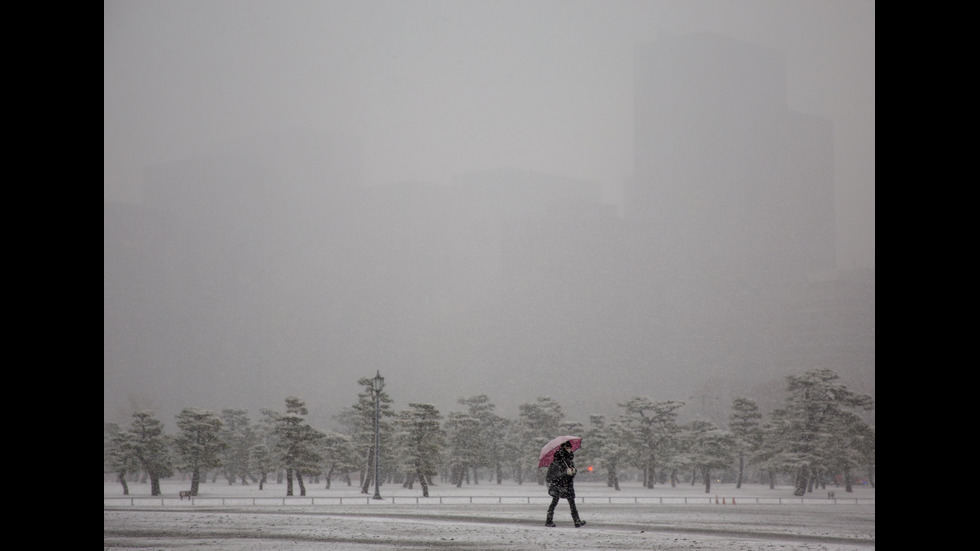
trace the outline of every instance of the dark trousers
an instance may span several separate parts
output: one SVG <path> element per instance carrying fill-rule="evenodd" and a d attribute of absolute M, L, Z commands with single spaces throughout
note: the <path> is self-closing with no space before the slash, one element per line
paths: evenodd
<path fill-rule="evenodd" d="M 558 497 L 553 497 L 552 501 L 548 509 L 547 516 L 547 521 L 549 522 L 553 520 L 554 512 L 560 498 Z M 567 498 L 570 508 L 571 516 L 575 522 L 579 522 L 579 517 L 574 498 Z"/>

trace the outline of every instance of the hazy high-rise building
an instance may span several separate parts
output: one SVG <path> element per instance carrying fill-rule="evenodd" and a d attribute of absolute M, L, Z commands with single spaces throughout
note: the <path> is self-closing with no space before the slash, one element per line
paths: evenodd
<path fill-rule="evenodd" d="M 712 373 L 765 371 L 779 362 L 770 335 L 782 315 L 784 298 L 812 272 L 833 270 L 835 257 L 832 127 L 828 120 L 792 111 L 786 104 L 786 64 L 781 52 L 707 33 L 664 38 L 636 48 L 634 78 L 634 174 L 626 196 L 625 216 L 638 233 L 643 253 L 637 255 L 637 266 L 651 283 L 646 323 L 657 362 L 669 370 L 697 369 Z"/>
<path fill-rule="evenodd" d="M 705 33 L 663 39 L 636 49 L 635 64 L 635 183 L 628 200 L 628 216 L 651 230 L 658 253 L 681 270 L 694 270 L 739 277 L 766 273 L 778 278 L 803 276 L 810 272 L 834 269 L 833 135 L 830 121 L 790 110 L 786 102 L 786 68 L 783 56 L 774 50 Z"/>

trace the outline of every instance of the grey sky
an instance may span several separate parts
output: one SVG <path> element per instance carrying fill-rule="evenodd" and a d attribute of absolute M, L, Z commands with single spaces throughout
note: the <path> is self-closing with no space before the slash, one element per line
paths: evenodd
<path fill-rule="evenodd" d="M 708 31 L 778 49 L 787 55 L 789 108 L 831 119 L 834 126 L 838 265 L 843 268 L 875 266 L 875 3 L 857 0 L 778 1 L 441 1 L 105 0 L 104 5 L 104 199 L 139 202 L 144 166 L 190 156 L 211 144 L 296 126 L 345 133 L 359 139 L 363 152 L 363 181 L 369 185 L 409 180 L 445 183 L 456 173 L 498 167 L 521 168 L 602 182 L 605 200 L 619 202 L 622 181 L 632 173 L 632 47 L 661 35 Z"/>

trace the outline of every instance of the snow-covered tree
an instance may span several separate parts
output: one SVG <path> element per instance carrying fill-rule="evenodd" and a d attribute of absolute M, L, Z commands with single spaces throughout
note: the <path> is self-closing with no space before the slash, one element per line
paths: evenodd
<path fill-rule="evenodd" d="M 400 412 L 397 422 L 398 448 L 402 451 L 401 458 L 407 473 L 408 484 L 417 479 L 421 485 L 424 498 L 429 496 L 429 478 L 437 473 L 441 458 L 441 450 L 444 444 L 444 433 L 440 426 L 441 414 L 434 405 L 429 404 L 409 403 L 409 409 Z"/>
<path fill-rule="evenodd" d="M 367 494 L 374 476 L 375 456 L 375 430 L 374 426 L 376 410 L 375 395 L 373 388 L 372 378 L 362 377 L 357 382 L 361 389 L 358 395 L 358 401 L 353 405 L 341 411 L 336 418 L 343 428 L 344 432 L 350 437 L 352 443 L 362 459 L 361 493 Z M 392 401 L 388 394 L 383 389 L 378 395 L 379 402 L 377 406 L 380 412 L 379 429 L 382 451 L 389 447 L 391 428 L 385 419 L 393 416 Z"/>
<path fill-rule="evenodd" d="M 542 447 L 553 438 L 568 433 L 563 430 L 565 415 L 561 405 L 550 397 L 544 396 L 538 398 L 533 402 L 521 404 L 518 409 L 517 430 L 514 434 L 519 440 L 518 444 L 521 450 L 522 468 L 525 472 L 535 472 L 538 484 L 544 485 L 545 481 L 545 469 L 537 469 L 538 459 Z"/>
<path fill-rule="evenodd" d="M 482 461 L 479 428 L 479 422 L 468 413 L 464 412 L 451 412 L 447 417 L 445 423 L 445 429 L 447 445 L 447 455 L 446 459 L 450 472 L 450 481 L 458 487 L 461 487 L 464 480 L 468 478 L 469 470 Z"/>
<path fill-rule="evenodd" d="M 495 406 L 485 394 L 471 397 L 458 399 L 458 403 L 467 406 L 469 415 L 478 421 L 480 436 L 479 440 L 481 461 L 478 465 L 474 466 L 474 470 L 480 467 L 486 467 L 491 469 L 498 484 L 502 483 L 503 471 L 502 454 L 505 420 L 494 413 Z M 478 473 L 474 472 L 474 483 L 478 483 Z"/>
<path fill-rule="evenodd" d="M 840 461 L 841 447 L 838 441 L 848 435 L 840 431 L 849 424 L 845 422 L 846 411 L 857 409 L 872 410 L 875 404 L 870 396 L 853 393 L 838 381 L 839 376 L 830 369 L 820 369 L 787 378 L 787 389 L 789 393 L 784 407 L 774 411 L 773 418 L 780 438 L 773 443 L 777 446 L 775 452 L 779 462 L 784 468 L 793 470 L 795 474 L 794 494 L 800 496 L 811 490 L 821 472 L 831 468 L 835 462 Z"/>
<path fill-rule="evenodd" d="M 779 451 L 783 446 L 783 435 L 787 432 L 784 427 L 784 423 L 779 418 L 778 411 L 775 411 L 771 419 L 762 421 L 761 428 L 761 441 L 759 446 L 750 458 L 750 462 L 756 465 L 765 475 L 771 489 L 775 488 L 777 473 L 784 469 L 784 465 Z"/>
<path fill-rule="evenodd" d="M 617 420 L 609 421 L 602 415 L 590 415 L 590 428 L 584 434 L 583 447 L 587 450 L 583 458 L 590 464 L 598 465 L 599 470 L 605 472 L 607 486 L 620 492 L 618 468 L 624 460 L 625 450 L 621 443 L 624 438 L 622 427 Z"/>
<path fill-rule="evenodd" d="M 128 443 L 131 433 L 124 430 L 116 423 L 104 423 L 104 472 L 115 474 L 123 489 L 123 495 L 129 495 L 129 490 L 126 478 L 127 474 L 137 471 L 139 467 L 139 462 Z"/>
<path fill-rule="evenodd" d="M 875 438 L 876 434 L 875 427 L 868 425 L 858 443 L 858 448 L 861 454 L 863 464 L 867 470 L 868 482 L 873 489 L 875 485 Z"/>
<path fill-rule="evenodd" d="M 732 412 L 729 419 L 729 428 L 736 441 L 737 467 L 737 473 L 736 488 L 741 488 L 743 481 L 746 456 L 751 457 L 758 449 L 762 439 L 761 421 L 762 415 L 759 411 L 757 404 L 752 400 L 742 397 L 733 399 Z"/>
<path fill-rule="evenodd" d="M 276 438 L 274 451 L 279 458 L 286 471 L 287 489 L 286 496 L 293 496 L 293 477 L 295 476 L 299 486 L 301 496 L 305 496 L 306 492 L 303 475 L 316 475 L 319 471 L 319 465 L 322 460 L 317 450 L 320 441 L 323 437 L 323 433 L 310 426 L 305 420 L 308 410 L 303 400 L 297 397 L 286 397 L 286 413 L 279 417 L 275 432 Z"/>
<path fill-rule="evenodd" d="M 357 470 L 360 466 L 360 459 L 349 435 L 332 432 L 325 432 L 324 438 L 320 442 L 320 453 L 323 459 L 322 468 L 325 478 L 325 488 L 330 489 L 333 477 L 339 475 L 343 477 L 349 486 L 351 482 L 350 473 Z"/>
<path fill-rule="evenodd" d="M 242 485 L 247 485 L 251 472 L 252 461 L 250 456 L 257 441 L 255 431 L 251 425 L 247 410 L 231 408 L 222 410 L 221 415 L 222 426 L 220 433 L 221 440 L 225 442 L 227 446 L 221 455 L 225 476 L 230 486 L 237 480 L 240 480 Z"/>
<path fill-rule="evenodd" d="M 654 488 L 655 474 L 658 463 L 666 464 L 674 450 L 674 441 L 679 430 L 677 423 L 677 410 L 683 406 L 683 402 L 675 401 L 663 401 L 657 402 L 645 397 L 635 397 L 618 404 L 624 411 L 621 422 L 628 430 L 635 454 L 634 458 L 635 465 L 644 472 L 644 487 Z"/>
<path fill-rule="evenodd" d="M 256 442 L 250 452 L 250 471 L 259 478 L 259 489 L 263 490 L 269 472 L 281 472 L 282 465 L 274 450 L 278 449 L 276 428 L 279 424 L 281 415 L 275 410 L 263 408 L 260 411 L 261 417 L 256 426 L 255 433 Z"/>
<path fill-rule="evenodd" d="M 173 461 L 170 451 L 170 440 L 164 433 L 164 427 L 162 422 L 158 420 L 152 411 L 145 410 L 133 413 L 133 420 L 128 430 L 129 435 L 125 440 L 125 451 L 137 458 L 141 469 L 149 476 L 151 487 L 151 495 L 156 496 L 161 495 L 160 479 L 173 475 Z"/>
<path fill-rule="evenodd" d="M 701 476 L 705 485 L 705 492 L 710 494 L 712 470 L 729 468 L 735 457 L 736 449 L 735 437 L 729 432 L 718 429 L 710 421 L 696 420 L 683 427 L 680 438 L 683 442 L 684 454 L 692 469 Z M 696 478 L 692 476 L 692 485 Z"/>
<path fill-rule="evenodd" d="M 855 470 L 862 467 L 873 469 L 874 455 L 874 429 L 867 424 L 859 415 L 849 411 L 842 411 L 833 421 L 830 427 L 830 438 L 827 444 L 828 467 L 831 473 L 839 473 L 844 484 L 846 492 L 853 492 L 852 484 Z"/>
<path fill-rule="evenodd" d="M 599 466 L 606 474 L 606 486 L 619 491 L 619 472 L 620 466 L 624 465 L 629 457 L 627 444 L 630 440 L 626 429 L 618 418 L 608 422 L 604 415 L 593 415 L 590 419 L 591 427 L 585 436 L 589 452 Z"/>
<path fill-rule="evenodd" d="M 178 468 L 182 471 L 191 473 L 191 495 L 197 497 L 202 470 L 206 471 L 221 466 L 220 454 L 226 448 L 226 444 L 220 439 L 219 434 L 222 424 L 220 419 L 214 412 L 196 408 L 185 408 L 176 416 L 176 422 L 180 432 L 175 439 L 175 443 L 179 461 Z"/>

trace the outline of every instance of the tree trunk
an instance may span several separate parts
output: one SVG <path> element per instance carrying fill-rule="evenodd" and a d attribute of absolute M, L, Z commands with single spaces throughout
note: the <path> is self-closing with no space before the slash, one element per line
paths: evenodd
<path fill-rule="evenodd" d="M 366 475 L 362 477 L 361 493 L 368 495 L 373 476 L 374 454 L 374 449 L 369 447 L 366 467 L 365 471 Z"/>
<path fill-rule="evenodd" d="M 429 497 L 429 490 L 428 483 L 424 474 L 420 472 L 418 474 L 419 482 L 422 488 L 423 492 L 423 497 Z"/>
<path fill-rule="evenodd" d="M 123 490 L 123 495 L 129 495 L 128 485 L 125 476 L 126 472 L 127 471 L 123 470 L 118 473 L 117 480 L 121 483 Z"/>
<path fill-rule="evenodd" d="M 845 485 L 845 492 L 853 492 L 852 479 L 851 472 L 849 468 L 845 468 L 843 473 Z"/>
<path fill-rule="evenodd" d="M 710 493 L 711 482 L 710 471 L 707 467 L 702 469 L 705 482 L 706 493 Z"/>
<path fill-rule="evenodd" d="M 744 467 L 744 454 L 740 452 L 739 455 L 739 459 L 738 472 L 736 484 L 736 489 L 740 489 L 742 484 L 743 479 Z"/>
<path fill-rule="evenodd" d="M 806 493 L 810 478 L 808 469 L 805 467 L 800 467 L 797 472 L 794 483 L 794 495 L 800 497 L 804 496 Z"/>
<path fill-rule="evenodd" d="M 291 468 L 286 468 L 286 481 L 287 483 L 286 496 L 293 496 L 293 472 Z"/>
<path fill-rule="evenodd" d="M 263 472 L 261 477 L 259 481 L 259 489 L 260 491 L 264 489 L 264 485 L 267 480 L 267 474 Z"/>
<path fill-rule="evenodd" d="M 301 471 L 297 471 L 296 474 L 297 481 L 300 489 L 300 495 L 305 497 L 306 493 L 305 486 Z"/>
<path fill-rule="evenodd" d="M 201 478 L 199 468 L 195 467 L 192 472 L 191 483 L 191 495 L 196 497 L 198 494 L 200 479 Z"/>
<path fill-rule="evenodd" d="M 155 473 L 150 473 L 149 477 L 151 486 L 151 496 L 157 496 L 161 495 L 160 482 L 159 476 Z"/>

